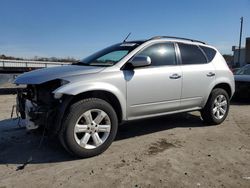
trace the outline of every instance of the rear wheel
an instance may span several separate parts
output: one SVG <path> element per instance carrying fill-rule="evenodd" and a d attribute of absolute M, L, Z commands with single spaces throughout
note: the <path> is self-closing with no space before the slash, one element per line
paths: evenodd
<path fill-rule="evenodd" d="M 64 148 L 72 154 L 82 158 L 94 156 L 99 154 L 105 151 L 111 144 L 115 137 L 117 132 L 118 122 L 116 114 L 114 110 L 110 104 L 103 100 L 95 98 L 91 98 L 89 99 L 85 99 L 75 103 L 70 107 L 69 111 L 64 119 L 63 126 L 62 130 L 60 134 L 60 139 Z"/>
<path fill-rule="evenodd" d="M 229 110 L 229 98 L 227 93 L 224 89 L 218 88 L 217 88 L 213 90 L 212 91 L 205 107 L 201 110 L 201 114 L 203 121 L 209 124 L 219 124 L 223 122 L 226 118 Z"/>

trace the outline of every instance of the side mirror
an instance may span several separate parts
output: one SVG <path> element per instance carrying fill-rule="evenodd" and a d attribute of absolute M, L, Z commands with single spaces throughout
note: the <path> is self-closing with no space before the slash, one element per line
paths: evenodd
<path fill-rule="evenodd" d="M 135 56 L 130 62 L 131 63 L 133 67 L 138 67 L 149 66 L 151 63 L 151 58 L 148 56 L 143 56 L 137 55 L 139 56 Z"/>

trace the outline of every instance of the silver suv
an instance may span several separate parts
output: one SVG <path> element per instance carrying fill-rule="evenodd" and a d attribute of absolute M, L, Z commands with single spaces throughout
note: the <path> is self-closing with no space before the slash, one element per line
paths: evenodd
<path fill-rule="evenodd" d="M 70 153 L 79 157 L 89 157 L 97 155 L 103 152 L 110 146 L 116 135 L 119 124 L 125 121 L 152 117 L 182 112 L 200 110 L 203 121 L 209 124 L 219 124 L 224 121 L 228 114 L 230 99 L 234 93 L 235 88 L 233 75 L 221 54 L 213 47 L 199 41 L 182 38 L 161 36 L 141 41 L 124 41 L 104 49 L 72 65 L 42 69 L 26 73 L 20 76 L 15 80 L 15 84 L 26 84 L 26 88 L 18 93 L 17 97 L 18 105 L 18 110 L 25 121 L 28 129 L 34 129 L 42 127 L 50 132 L 58 135 L 62 144 Z"/>

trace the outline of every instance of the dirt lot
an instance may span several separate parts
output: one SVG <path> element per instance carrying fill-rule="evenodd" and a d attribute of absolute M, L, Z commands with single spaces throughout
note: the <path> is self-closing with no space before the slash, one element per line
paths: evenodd
<path fill-rule="evenodd" d="M 37 134 L 28 134 L 25 129 L 17 127 L 17 121 L 10 120 L 11 105 L 15 102 L 14 96 L 8 95 L 4 96 L 0 95 L 0 102 L 0 187 L 113 187 L 234 187 L 250 187 L 250 102 L 246 103 L 236 103 L 232 104 L 228 118 L 224 123 L 218 126 L 207 126 L 203 125 L 198 112 L 180 114 L 134 122 L 121 126 L 116 140 L 105 153 L 96 157 L 81 160 L 72 158 L 61 147 L 56 138 L 46 137 L 40 149 L 37 149 L 41 135 Z M 22 170 L 16 171 L 18 165 L 28 160 L 31 154 L 34 160 Z"/>

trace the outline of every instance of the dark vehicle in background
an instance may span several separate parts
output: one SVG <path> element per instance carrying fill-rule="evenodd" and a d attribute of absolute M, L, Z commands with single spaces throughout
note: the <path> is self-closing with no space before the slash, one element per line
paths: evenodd
<path fill-rule="evenodd" d="M 234 76 L 235 78 L 235 95 L 233 95 L 237 98 L 246 98 L 250 99 L 250 64 L 248 64 L 244 66 L 243 67 L 236 71 Z"/>
<path fill-rule="evenodd" d="M 240 68 L 230 68 L 234 75 Z"/>

